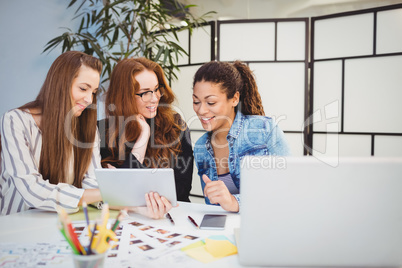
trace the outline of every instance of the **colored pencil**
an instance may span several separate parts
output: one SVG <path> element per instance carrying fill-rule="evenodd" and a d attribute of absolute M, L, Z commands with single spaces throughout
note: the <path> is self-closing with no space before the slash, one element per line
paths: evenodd
<path fill-rule="evenodd" d="M 64 229 L 61 225 L 61 222 L 59 228 L 59 229 L 65 239 L 68 243 L 71 248 L 75 254 L 80 254 L 78 250 L 77 250 L 75 246 L 67 236 Z"/>

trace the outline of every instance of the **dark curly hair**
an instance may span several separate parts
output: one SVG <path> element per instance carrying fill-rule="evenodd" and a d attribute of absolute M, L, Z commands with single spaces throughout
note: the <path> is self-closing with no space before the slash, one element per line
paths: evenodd
<path fill-rule="evenodd" d="M 198 82 L 204 81 L 214 83 L 220 85 L 221 89 L 225 92 L 228 99 L 232 99 L 237 91 L 240 95 L 240 101 L 236 111 L 239 110 L 245 115 L 265 115 L 261 99 L 255 79 L 254 74 L 246 64 L 238 60 L 232 63 L 213 61 L 206 63 L 199 68 L 194 77 L 193 86 Z"/>

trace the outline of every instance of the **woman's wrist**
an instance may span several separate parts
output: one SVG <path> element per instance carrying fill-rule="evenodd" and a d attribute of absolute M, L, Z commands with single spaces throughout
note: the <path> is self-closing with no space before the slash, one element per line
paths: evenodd
<path fill-rule="evenodd" d="M 85 201 L 88 205 L 89 204 L 97 202 L 102 201 L 102 198 L 99 189 L 85 189 L 83 194 L 78 204 L 79 205 L 83 205 L 81 204 Z"/>
<path fill-rule="evenodd" d="M 142 164 L 143 163 L 147 148 L 148 144 L 149 137 L 143 136 L 143 134 L 142 133 L 135 143 L 131 151 L 132 155 Z"/>
<path fill-rule="evenodd" d="M 232 203 L 230 211 L 233 212 L 239 212 L 239 204 L 236 198 L 232 195 L 231 196 Z"/>
<path fill-rule="evenodd" d="M 143 131 L 137 139 L 133 147 L 132 151 L 140 149 L 145 147 L 145 148 L 147 147 L 150 135 L 144 134 Z"/>

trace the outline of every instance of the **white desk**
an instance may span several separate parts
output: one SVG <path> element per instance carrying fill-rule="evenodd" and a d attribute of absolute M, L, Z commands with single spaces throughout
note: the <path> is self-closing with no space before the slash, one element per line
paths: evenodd
<path fill-rule="evenodd" d="M 200 236 L 205 237 L 212 235 L 226 235 L 229 239 L 234 240 L 233 229 L 240 227 L 240 215 L 237 213 L 229 213 L 225 211 L 220 207 L 201 204 L 179 202 L 179 206 L 171 210 L 170 213 L 175 222 L 174 228 L 181 232 L 189 232 L 196 233 Z M 62 237 L 57 227 L 58 218 L 56 213 L 37 210 L 31 210 L 24 212 L 0 217 L 0 242 L 5 243 L 24 243 L 53 242 L 60 241 Z M 208 213 L 218 213 L 227 215 L 226 227 L 224 231 L 199 230 L 194 227 L 187 218 L 190 215 L 199 225 L 203 215 Z M 210 263 L 204 264 L 189 257 L 192 267 L 242 267 L 238 261 L 238 255 L 233 255 Z M 159 220 L 151 220 L 136 214 L 129 214 L 132 218 L 155 225 L 173 228 L 169 220 L 165 219 Z M 179 263 L 168 263 L 168 259 L 163 267 L 188 267 L 188 262 L 182 265 Z"/>

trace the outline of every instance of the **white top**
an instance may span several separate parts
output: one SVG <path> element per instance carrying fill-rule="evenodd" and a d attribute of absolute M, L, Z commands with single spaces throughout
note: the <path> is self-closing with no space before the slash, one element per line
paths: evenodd
<path fill-rule="evenodd" d="M 66 183 L 51 184 L 49 181 L 43 179 L 39 171 L 39 166 L 42 143 L 42 135 L 31 114 L 18 109 L 14 109 L 4 114 L 0 121 L 1 139 L 1 161 L 0 194 L 0 215 L 10 214 L 34 208 L 55 211 L 59 205 L 67 211 L 77 210 L 76 209 L 85 189 L 98 188 L 94 173 L 94 168 L 100 168 L 100 160 L 99 133 L 96 135 L 91 163 L 82 183 L 83 190 Z"/>

